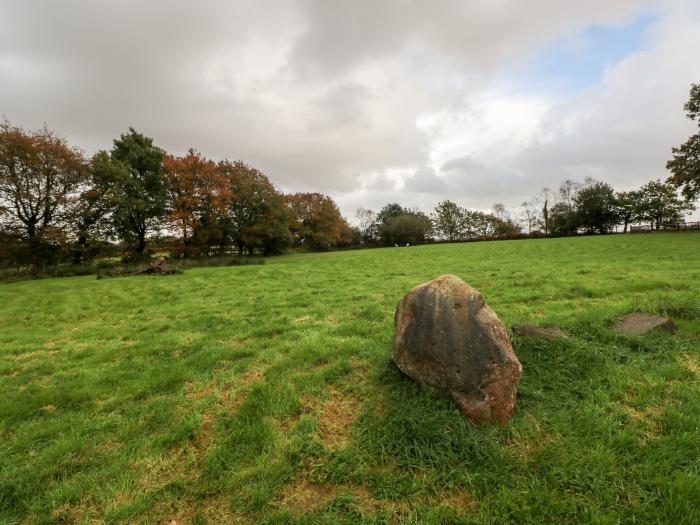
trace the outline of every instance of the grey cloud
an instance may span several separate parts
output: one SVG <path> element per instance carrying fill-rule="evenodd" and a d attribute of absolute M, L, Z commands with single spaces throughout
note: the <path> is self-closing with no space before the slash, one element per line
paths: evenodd
<path fill-rule="evenodd" d="M 388 199 L 427 209 L 446 197 L 483 209 L 513 193 L 514 201 L 565 174 L 609 176 L 622 185 L 659 173 L 667 148 L 681 140 L 685 131 L 680 105 L 693 70 L 691 51 L 682 52 L 681 44 L 695 47 L 693 18 L 684 3 L 676 20 L 670 7 L 667 27 L 659 27 L 652 36 L 659 49 L 617 65 L 603 85 L 578 99 L 553 107 L 528 146 L 507 143 L 471 154 L 460 154 L 430 170 L 433 139 L 416 121 L 425 114 L 463 111 L 471 99 L 490 89 L 490 79 L 560 36 L 595 23 L 624 23 L 657 2 L 638 0 L 593 0 L 586 2 L 455 0 L 433 3 L 414 0 L 331 2 L 324 0 L 281 0 L 271 4 L 252 0 L 212 0 L 207 2 L 114 0 L 0 1 L 0 112 L 17 124 L 36 128 L 45 122 L 88 152 L 109 147 L 112 139 L 132 125 L 176 154 L 192 146 L 215 158 L 244 159 L 268 173 L 273 181 L 288 191 L 313 190 L 331 193 L 351 216 L 356 204 L 378 208 Z M 406 173 L 400 191 L 384 173 Z M 378 174 L 375 187 L 362 186 L 371 173 Z M 584 114 L 572 128 L 561 124 Z"/>
<path fill-rule="evenodd" d="M 466 174 L 482 168 L 470 155 L 454 158 L 447 161 L 441 166 L 441 171 L 445 172 L 458 171 Z"/>
<path fill-rule="evenodd" d="M 416 171 L 411 177 L 407 177 L 404 181 L 404 190 L 408 192 L 415 193 L 433 194 L 440 195 L 445 193 L 447 189 L 448 189 L 444 179 L 438 176 L 432 168 L 425 167 Z"/>

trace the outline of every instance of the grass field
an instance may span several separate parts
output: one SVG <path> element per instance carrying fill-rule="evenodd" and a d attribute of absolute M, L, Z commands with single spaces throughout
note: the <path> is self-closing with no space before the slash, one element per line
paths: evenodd
<path fill-rule="evenodd" d="M 0 285 L 0 523 L 254 523 L 660 523 L 691 524 L 700 523 L 700 234 L 674 233 L 456 244 L 287 256 L 269 259 L 265 265 L 193 269 L 181 275 L 100 280 L 87 276 Z M 513 340 L 524 369 L 514 418 L 508 426 L 478 428 L 469 424 L 451 401 L 417 388 L 390 363 L 394 310 L 399 299 L 415 285 L 450 272 L 476 287 L 504 322 L 562 326 L 570 335 L 569 341 Z M 612 320 L 635 309 L 670 315 L 680 328 L 675 334 L 654 333 L 641 337 L 624 337 L 610 330 Z"/>

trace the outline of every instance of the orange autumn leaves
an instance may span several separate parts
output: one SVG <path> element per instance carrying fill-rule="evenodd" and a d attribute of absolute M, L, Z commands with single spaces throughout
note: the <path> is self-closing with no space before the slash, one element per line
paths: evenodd
<path fill-rule="evenodd" d="M 164 172 L 168 182 L 168 206 L 167 225 L 175 231 L 186 246 L 194 245 L 233 244 L 241 251 L 264 250 L 268 246 L 282 247 L 292 245 L 321 249 L 351 242 L 351 229 L 330 197 L 317 193 L 282 194 L 263 173 L 239 161 L 232 162 L 227 160 L 216 163 L 191 148 L 185 156 L 167 155 L 164 160 Z"/>

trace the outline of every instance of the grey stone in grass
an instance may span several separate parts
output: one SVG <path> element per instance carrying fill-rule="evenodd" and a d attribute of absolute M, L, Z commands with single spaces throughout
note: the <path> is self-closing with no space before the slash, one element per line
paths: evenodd
<path fill-rule="evenodd" d="M 557 327 L 539 327 L 531 325 L 513 325 L 512 328 L 513 333 L 520 336 L 529 337 L 542 338 L 550 340 L 564 339 L 568 338 L 567 334 L 561 329 Z"/>
<path fill-rule="evenodd" d="M 514 353 L 505 327 L 493 311 L 486 305 L 482 295 L 456 276 L 444 275 L 414 288 L 400 302 L 396 311 L 392 357 L 400 370 L 420 384 L 432 387 L 451 396 L 465 415 L 474 423 L 508 422 L 516 402 L 517 384 L 522 373 L 522 367 Z"/>
<path fill-rule="evenodd" d="M 634 312 L 623 317 L 615 323 L 614 328 L 617 332 L 627 335 L 635 336 L 644 334 L 652 330 L 659 329 L 674 332 L 677 328 L 673 321 L 665 317 L 639 312 Z"/>

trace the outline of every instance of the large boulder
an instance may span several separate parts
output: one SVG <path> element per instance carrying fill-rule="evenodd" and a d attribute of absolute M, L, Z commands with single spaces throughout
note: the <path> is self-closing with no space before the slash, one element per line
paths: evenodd
<path fill-rule="evenodd" d="M 505 327 L 478 292 L 456 276 L 444 275 L 414 288 L 400 302 L 395 313 L 395 331 L 392 354 L 393 360 L 402 371 L 420 384 L 430 386 L 451 396 L 466 416 L 474 423 L 507 422 L 515 405 L 517 384 L 522 373 L 522 367 L 514 353 Z"/>

